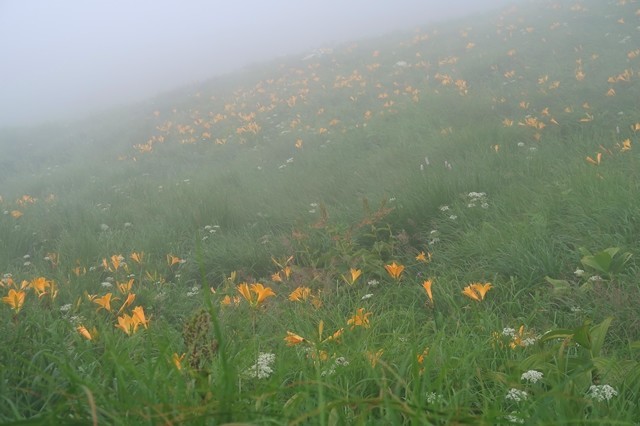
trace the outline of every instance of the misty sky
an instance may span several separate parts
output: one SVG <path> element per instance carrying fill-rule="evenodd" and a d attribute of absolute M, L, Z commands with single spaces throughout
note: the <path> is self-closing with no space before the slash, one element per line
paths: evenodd
<path fill-rule="evenodd" d="M 397 29 L 410 29 L 429 22 L 495 8 L 508 2 L 504 0 L 173 0 L 0 0 L 0 126 L 34 124 L 45 121 L 83 116 L 93 111 L 143 99 L 158 93 L 233 71 L 245 65 L 287 54 L 302 53 L 314 48 L 369 36 L 381 35 Z"/>

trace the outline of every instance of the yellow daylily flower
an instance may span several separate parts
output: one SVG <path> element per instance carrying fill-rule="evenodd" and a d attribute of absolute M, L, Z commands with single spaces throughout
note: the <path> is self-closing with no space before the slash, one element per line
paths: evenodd
<path fill-rule="evenodd" d="M 293 346 L 302 343 L 306 341 L 306 339 L 296 334 L 289 331 L 287 331 L 287 336 L 283 339 L 287 342 L 287 346 Z"/>
<path fill-rule="evenodd" d="M 391 277 L 397 280 L 400 278 L 402 273 L 404 269 L 403 265 L 398 264 L 394 261 L 392 264 L 384 266 L 387 271 Z"/>
<path fill-rule="evenodd" d="M 365 328 L 370 328 L 369 317 L 373 314 L 370 312 L 365 313 L 364 308 L 359 308 L 354 316 L 349 319 L 346 324 L 351 325 L 351 329 L 353 329 L 357 326 L 361 326 Z"/>
<path fill-rule="evenodd" d="M 291 301 L 306 301 L 307 299 L 311 294 L 311 289 L 307 287 L 305 287 L 299 286 L 301 287 L 297 287 L 289 296 L 288 299 Z"/>
<path fill-rule="evenodd" d="M 76 327 L 77 332 L 81 335 L 86 339 L 89 340 L 93 340 L 93 337 L 86 327 L 82 325 L 80 325 Z"/>
<path fill-rule="evenodd" d="M 10 306 L 14 310 L 16 314 L 21 310 L 24 304 L 26 293 L 22 290 L 17 291 L 14 289 L 10 289 L 7 296 L 2 297 L 2 301 Z"/>
<path fill-rule="evenodd" d="M 464 288 L 462 292 L 465 296 L 477 301 L 482 301 L 485 297 L 486 293 L 493 287 L 490 283 L 483 283 L 485 284 L 478 283 L 474 283 Z"/>
<path fill-rule="evenodd" d="M 112 295 L 111 293 L 108 293 L 103 296 L 99 298 L 93 298 L 93 302 L 99 305 L 98 310 L 102 308 L 108 311 L 109 312 L 111 312 L 111 306 L 110 306 Z"/>
<path fill-rule="evenodd" d="M 433 303 L 432 286 L 433 282 L 430 278 L 429 280 L 425 280 L 422 285 L 426 292 L 431 302 L 432 303 Z"/>

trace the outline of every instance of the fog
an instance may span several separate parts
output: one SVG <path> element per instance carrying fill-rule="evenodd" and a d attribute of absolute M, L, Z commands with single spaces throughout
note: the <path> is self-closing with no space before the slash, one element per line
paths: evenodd
<path fill-rule="evenodd" d="M 72 0 L 0 0 L 0 126 L 25 125 L 84 116 L 94 111 L 144 99 L 158 93 L 234 71 L 248 64 L 351 40 L 380 35 L 397 30 L 407 30 L 436 21 L 497 8 L 507 2 L 503 0 L 236 0 L 219 1 L 137 0 L 92 1 Z"/>

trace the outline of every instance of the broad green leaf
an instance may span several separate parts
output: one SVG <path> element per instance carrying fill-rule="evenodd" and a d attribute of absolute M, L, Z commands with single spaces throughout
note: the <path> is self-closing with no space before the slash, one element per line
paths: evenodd
<path fill-rule="evenodd" d="M 593 327 L 592 328 L 590 333 L 591 335 L 592 346 L 591 348 L 592 356 L 599 356 L 600 351 L 604 343 L 605 338 L 609 327 L 614 318 L 608 317 L 599 324 Z"/>
<path fill-rule="evenodd" d="M 589 328 L 589 322 L 585 322 L 583 325 L 574 330 L 573 340 L 581 346 L 586 349 L 591 350 L 592 346 L 592 339 L 591 334 Z"/>
<path fill-rule="evenodd" d="M 553 279 L 546 275 L 545 279 L 547 282 L 551 284 L 555 293 L 566 293 L 571 291 L 571 286 L 569 282 L 565 280 Z"/>
<path fill-rule="evenodd" d="M 543 334 L 539 341 L 543 342 L 556 339 L 564 339 L 572 337 L 574 334 L 574 329 L 554 329 L 556 330 L 551 330 Z"/>

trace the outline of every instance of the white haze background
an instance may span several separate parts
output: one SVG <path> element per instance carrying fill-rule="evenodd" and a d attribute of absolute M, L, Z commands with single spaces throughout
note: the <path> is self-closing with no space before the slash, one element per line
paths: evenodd
<path fill-rule="evenodd" d="M 294 53 L 302 54 L 316 48 L 388 33 L 397 30 L 407 30 L 439 20 L 495 9 L 508 2 L 503 0 L 273 0 L 179 1 L 159 0 L 0 0 L 0 126 L 29 125 L 48 121 L 81 117 L 98 110 L 146 98 L 161 92 L 234 71 L 246 65 Z"/>

